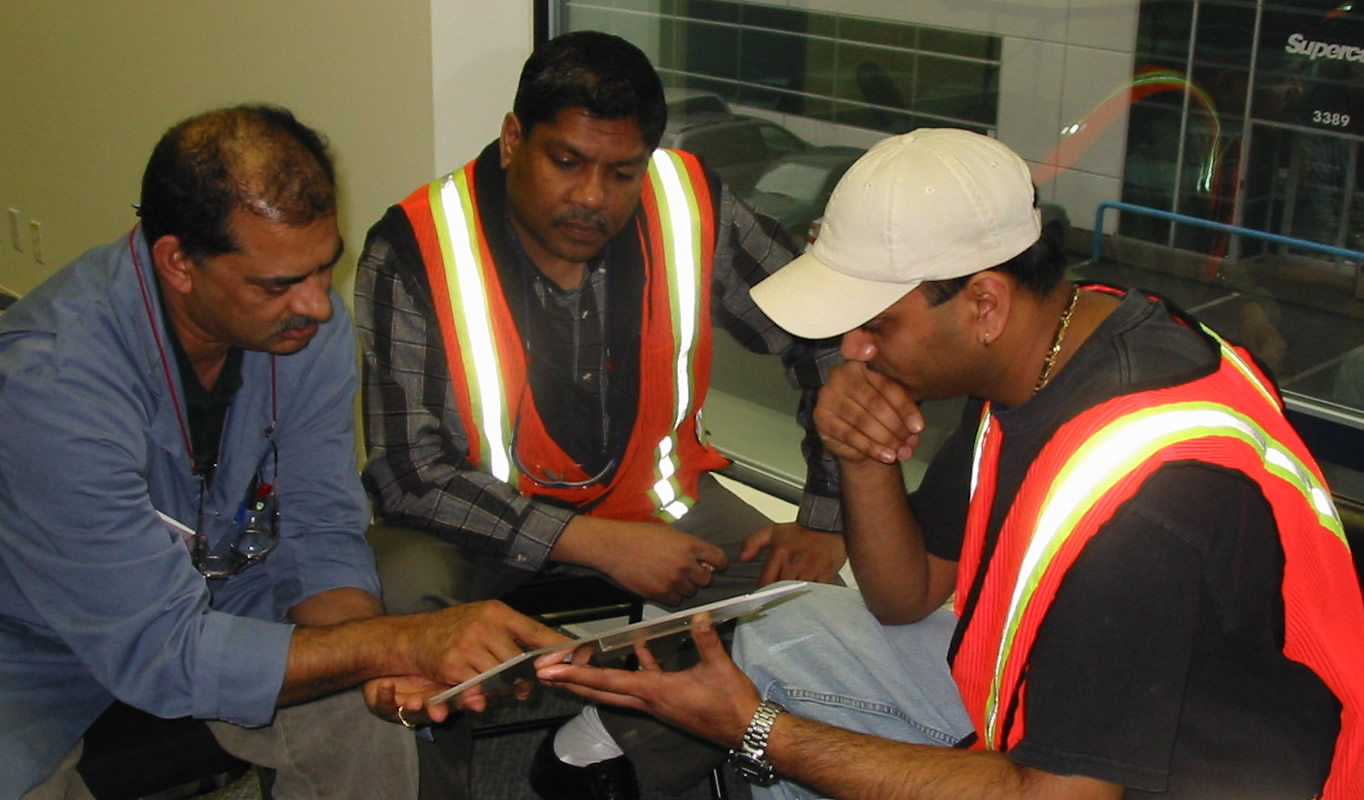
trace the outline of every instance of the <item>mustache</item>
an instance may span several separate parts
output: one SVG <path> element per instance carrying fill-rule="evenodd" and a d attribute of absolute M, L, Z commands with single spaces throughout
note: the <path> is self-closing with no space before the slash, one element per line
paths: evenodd
<path fill-rule="evenodd" d="M 277 334 L 321 324 L 319 320 L 305 315 L 297 315 L 290 318 L 280 325 L 276 332 Z"/>
<path fill-rule="evenodd" d="M 605 214 L 599 211 L 579 209 L 573 209 L 554 216 L 551 223 L 557 226 L 567 224 L 592 226 L 605 236 L 608 226 Z"/>

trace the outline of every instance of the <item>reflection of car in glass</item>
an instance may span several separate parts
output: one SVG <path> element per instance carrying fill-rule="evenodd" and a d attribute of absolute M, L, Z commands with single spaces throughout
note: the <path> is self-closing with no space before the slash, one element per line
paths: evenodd
<path fill-rule="evenodd" d="M 782 157 L 770 163 L 758 177 L 752 189 L 740 195 L 759 211 L 779 222 L 797 244 L 802 243 L 812 221 L 821 216 L 828 199 L 840 177 L 864 151 L 857 147 L 814 147 Z"/>
<path fill-rule="evenodd" d="M 688 151 L 700 156 L 707 166 L 719 174 L 734 192 L 741 193 L 750 189 L 769 162 L 780 157 L 810 149 L 811 145 L 784 128 L 766 120 L 730 114 L 704 113 L 670 117 L 660 146 Z"/>
<path fill-rule="evenodd" d="M 709 91 L 690 89 L 666 88 L 665 97 L 670 123 L 674 117 L 707 113 L 720 114 L 731 114 L 731 109 L 726 100 L 718 94 Z"/>

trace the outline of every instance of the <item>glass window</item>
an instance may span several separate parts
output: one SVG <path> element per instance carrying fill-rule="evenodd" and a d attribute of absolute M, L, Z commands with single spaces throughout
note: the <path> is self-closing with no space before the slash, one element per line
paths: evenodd
<path fill-rule="evenodd" d="M 988 132 L 997 122 L 999 64 L 1003 53 L 1001 36 L 937 27 L 899 24 L 862 17 L 779 7 L 758 3 L 688 0 L 614 3 L 571 1 L 556 4 L 564 30 L 595 28 L 635 38 L 642 25 L 658 33 L 636 43 L 657 59 L 656 65 L 668 86 L 713 90 L 731 101 L 762 110 L 807 116 L 889 133 L 899 133 L 919 124 L 955 124 Z"/>
<path fill-rule="evenodd" d="M 800 151 L 805 149 L 809 146 L 793 134 L 778 126 L 765 124 L 757 126 L 757 132 L 762 141 L 765 156 L 770 158 Z"/>
<path fill-rule="evenodd" d="M 990 0 L 956 6 L 860 2 L 852 15 L 837 0 L 809 0 L 800 6 L 717 0 L 557 0 L 564 29 L 597 27 L 630 37 L 654 55 L 667 87 L 712 93 L 707 103 L 726 102 L 728 113 L 712 108 L 705 125 L 673 119 L 665 143 L 697 151 L 749 204 L 778 221 L 798 242 L 815 230 L 832 187 L 861 150 L 881 136 L 925 126 L 958 126 L 999 136 L 1033 165 L 1043 217 L 1063 225 L 1075 276 L 1161 293 L 1252 350 L 1273 372 L 1336 492 L 1364 499 L 1364 170 L 1364 12 L 1338 0 L 1146 0 L 1024 14 L 1027 4 Z M 719 335 L 706 419 L 718 444 L 756 472 L 797 487 L 803 478 L 792 411 L 796 400 L 774 359 L 753 356 Z M 955 405 L 927 409 L 934 426 L 955 424 Z M 936 440 L 931 430 L 921 457 L 931 456 Z"/>
<path fill-rule="evenodd" d="M 1337 493 L 1364 498 L 1364 286 L 1359 267 L 1364 262 L 1359 168 L 1361 78 L 1364 74 L 1364 24 L 1348 2 L 1146 2 L 1140 3 L 1136 71 L 1165 69 L 1172 73 L 1166 91 L 1136 100 L 1131 109 L 1122 187 L 1123 201 L 1199 220 L 1170 222 L 1143 211 L 1124 211 L 1109 257 L 1081 272 L 1101 279 L 1122 267 L 1130 279 L 1168 295 L 1227 336 L 1248 345 L 1272 370 Z M 1158 246 L 1143 250 L 1141 240 Z"/>
<path fill-rule="evenodd" d="M 830 173 L 814 165 L 788 161 L 778 163 L 763 174 L 755 184 L 755 190 L 782 195 L 792 199 L 808 203 L 814 202 L 823 191 Z"/>

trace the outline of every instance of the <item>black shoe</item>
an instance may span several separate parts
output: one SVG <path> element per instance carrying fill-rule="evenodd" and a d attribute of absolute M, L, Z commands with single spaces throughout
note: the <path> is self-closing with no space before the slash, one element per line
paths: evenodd
<path fill-rule="evenodd" d="M 531 786 L 542 800 L 639 800 L 640 793 L 634 768 L 624 756 L 606 760 L 583 767 L 576 767 L 559 760 L 553 749 L 554 731 L 543 740 L 535 755 L 530 768 L 529 779 Z"/>

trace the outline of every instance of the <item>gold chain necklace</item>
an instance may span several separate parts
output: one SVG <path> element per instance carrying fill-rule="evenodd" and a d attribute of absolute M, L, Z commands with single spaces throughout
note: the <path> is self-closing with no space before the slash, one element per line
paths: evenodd
<path fill-rule="evenodd" d="M 1060 318 L 1052 344 L 1046 357 L 1040 374 L 1034 389 L 1034 394 L 1046 386 L 1049 381 L 1074 311 L 1076 306 L 1080 291 L 1079 287 L 1075 286 L 1067 306 Z"/>

